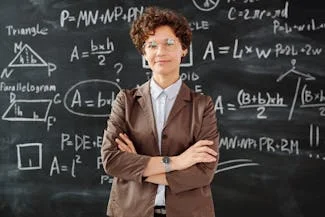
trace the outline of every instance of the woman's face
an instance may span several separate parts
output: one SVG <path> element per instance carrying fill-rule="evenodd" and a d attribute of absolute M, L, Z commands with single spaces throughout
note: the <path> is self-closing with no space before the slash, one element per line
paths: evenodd
<path fill-rule="evenodd" d="M 145 42 L 143 46 L 144 52 L 144 56 L 154 74 L 167 75 L 165 76 L 175 75 L 179 76 L 179 70 L 182 56 L 185 56 L 187 50 L 183 50 L 181 44 L 179 40 L 176 36 L 172 28 L 166 25 L 155 28 L 154 34 L 149 36 Z"/>

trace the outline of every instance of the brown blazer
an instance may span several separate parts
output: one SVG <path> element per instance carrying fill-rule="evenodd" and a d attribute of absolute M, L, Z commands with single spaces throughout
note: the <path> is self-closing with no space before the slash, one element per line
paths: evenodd
<path fill-rule="evenodd" d="M 105 172 L 114 177 L 107 211 L 107 215 L 113 217 L 153 217 L 155 196 L 158 185 L 145 182 L 142 174 L 151 156 L 159 156 L 158 141 L 151 99 L 149 81 L 138 88 L 120 91 L 115 100 L 107 124 L 107 128 L 104 132 L 101 154 Z M 169 156 L 179 155 L 199 140 L 205 139 L 214 140 L 213 150 L 218 151 L 219 136 L 213 103 L 210 97 L 195 93 L 183 83 L 162 132 L 162 156 Z M 167 217 L 214 217 L 214 206 L 210 186 L 217 166 L 218 158 L 216 163 L 200 163 L 181 171 L 173 171 L 165 174 L 169 185 L 166 188 L 166 205 Z M 134 143 L 137 154 L 123 152 L 119 150 L 114 140 L 120 132 L 125 132 Z"/>

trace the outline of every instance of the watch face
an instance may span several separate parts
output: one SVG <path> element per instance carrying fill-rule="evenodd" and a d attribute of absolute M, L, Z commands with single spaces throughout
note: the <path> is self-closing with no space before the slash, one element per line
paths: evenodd
<path fill-rule="evenodd" d="M 164 156 L 166 157 L 163 157 L 162 161 L 164 161 L 162 162 L 167 164 L 171 161 L 170 160 L 168 156 Z"/>

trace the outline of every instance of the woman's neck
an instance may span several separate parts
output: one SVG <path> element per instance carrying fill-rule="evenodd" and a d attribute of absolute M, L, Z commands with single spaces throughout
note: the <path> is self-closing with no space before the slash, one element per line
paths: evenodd
<path fill-rule="evenodd" d="M 153 78 L 156 83 L 163 89 L 167 88 L 168 87 L 174 83 L 179 79 L 179 75 L 167 76 L 157 75 L 153 75 Z"/>

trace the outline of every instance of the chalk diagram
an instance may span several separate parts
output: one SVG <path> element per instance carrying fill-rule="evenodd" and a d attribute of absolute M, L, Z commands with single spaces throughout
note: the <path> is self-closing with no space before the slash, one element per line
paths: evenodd
<path fill-rule="evenodd" d="M 192 0 L 194 5 L 195 5 L 195 7 L 202 11 L 210 11 L 217 7 L 217 4 L 218 6 L 220 0 Z"/>
<path fill-rule="evenodd" d="M 16 55 L 13 59 L 8 65 L 8 67 L 4 69 L 1 75 L 2 79 L 5 75 L 8 79 L 14 71 L 15 70 L 11 68 L 37 67 L 43 67 L 47 69 L 48 76 L 50 77 L 52 72 L 56 70 L 56 65 L 52 63 L 48 63 L 39 55 L 27 44 L 25 44 Z M 10 69 L 8 73 L 8 69 L 9 68 Z"/>
<path fill-rule="evenodd" d="M 288 120 L 291 120 L 293 115 L 293 113 L 298 95 L 299 89 L 300 89 L 300 85 L 302 78 L 308 81 L 309 80 L 315 80 L 315 77 L 312 76 L 308 73 L 304 73 L 297 70 L 296 69 L 295 64 L 296 66 L 296 59 L 293 59 L 291 60 L 292 68 L 283 74 L 278 77 L 276 81 L 279 82 L 280 82 L 286 77 L 291 74 L 293 74 L 298 77 L 296 86 L 295 93 L 292 103 L 290 111 L 288 118 Z"/>
<path fill-rule="evenodd" d="M 218 166 L 217 171 L 216 169 L 215 174 L 226 171 L 236 169 L 243 167 L 258 166 L 261 164 L 253 162 L 251 159 L 234 159 L 232 160 L 224 161 L 219 163 Z"/>
<path fill-rule="evenodd" d="M 48 99 L 25 100 L 22 100 L 16 99 L 18 100 L 13 100 L 7 109 L 2 116 L 2 120 L 11 121 L 19 121 L 40 122 L 46 122 L 49 112 L 50 108 L 52 104 L 52 100 Z"/>
<path fill-rule="evenodd" d="M 19 170 L 35 170 L 42 169 L 42 144 L 40 143 L 26 143 L 24 144 L 20 144 L 16 145 L 17 149 L 17 165 Z"/>

